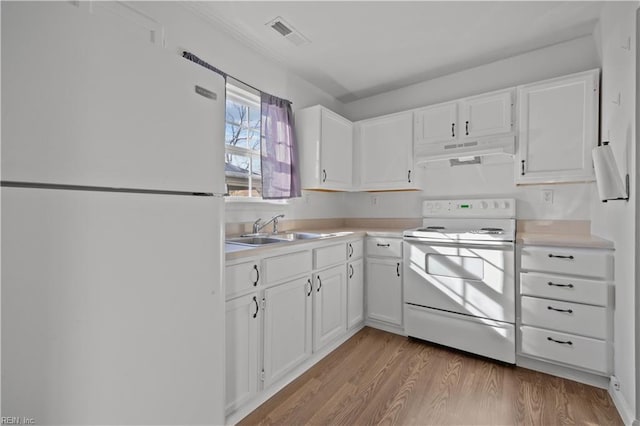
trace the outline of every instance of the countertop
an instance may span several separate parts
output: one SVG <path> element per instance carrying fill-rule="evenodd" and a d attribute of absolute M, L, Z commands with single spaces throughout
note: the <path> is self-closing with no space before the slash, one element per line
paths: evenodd
<path fill-rule="evenodd" d="M 331 234 L 321 238 L 292 241 L 286 241 L 259 246 L 247 246 L 229 243 L 225 243 L 225 256 L 227 261 L 245 257 L 258 256 L 273 250 L 313 243 L 333 241 L 347 241 L 353 238 L 362 238 L 366 236 L 401 238 L 404 228 L 350 228 L 316 229 L 293 229 L 284 231 L 281 233 L 298 232 L 303 232 L 325 234 Z M 232 238 L 232 236 L 227 237 Z"/>
<path fill-rule="evenodd" d="M 611 241 L 589 234 L 564 234 L 546 233 L 524 232 L 518 232 L 516 235 L 516 242 L 525 245 L 558 246 L 581 248 L 592 248 L 613 249 L 615 244 Z"/>

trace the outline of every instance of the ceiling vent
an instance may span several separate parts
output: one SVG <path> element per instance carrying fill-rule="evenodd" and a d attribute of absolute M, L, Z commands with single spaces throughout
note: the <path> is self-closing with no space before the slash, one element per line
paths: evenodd
<path fill-rule="evenodd" d="M 310 43 L 310 40 L 308 39 L 282 18 L 281 17 L 277 17 L 266 24 L 268 26 L 290 42 L 296 46 L 299 46 Z"/>

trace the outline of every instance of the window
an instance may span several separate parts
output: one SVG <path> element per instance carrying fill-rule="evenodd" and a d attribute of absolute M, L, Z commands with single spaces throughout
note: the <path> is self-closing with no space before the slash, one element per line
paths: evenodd
<path fill-rule="evenodd" d="M 228 77 L 226 89 L 225 150 L 225 173 L 229 196 L 261 198 L 262 190 L 261 163 L 261 126 L 260 93 L 232 79 Z"/>

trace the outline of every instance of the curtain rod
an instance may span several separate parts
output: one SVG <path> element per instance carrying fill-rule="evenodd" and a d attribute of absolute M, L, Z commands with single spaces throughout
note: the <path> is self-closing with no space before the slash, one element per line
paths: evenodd
<path fill-rule="evenodd" d="M 226 80 L 227 76 L 247 86 L 252 89 L 265 94 L 276 97 L 291 104 L 293 103 L 290 100 L 278 97 L 267 92 L 265 92 L 235 77 L 230 75 L 208 63 L 192 53 L 185 50 L 182 53 L 182 57 L 193 62 L 221 75 Z"/>

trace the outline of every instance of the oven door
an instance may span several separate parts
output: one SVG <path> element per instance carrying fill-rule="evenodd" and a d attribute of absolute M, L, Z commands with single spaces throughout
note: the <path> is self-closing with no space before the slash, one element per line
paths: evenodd
<path fill-rule="evenodd" d="M 403 253 L 404 257 L 404 291 L 406 303 L 450 312 L 511 323 L 515 323 L 515 287 L 514 274 L 515 264 L 513 243 L 502 243 L 489 245 L 456 243 L 452 244 L 433 242 L 405 241 Z"/>

